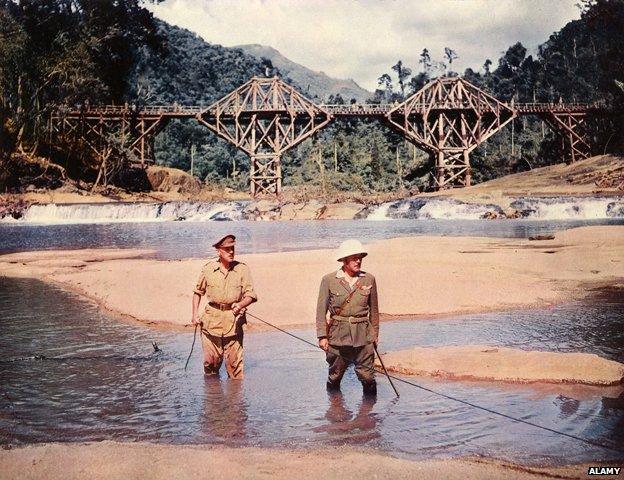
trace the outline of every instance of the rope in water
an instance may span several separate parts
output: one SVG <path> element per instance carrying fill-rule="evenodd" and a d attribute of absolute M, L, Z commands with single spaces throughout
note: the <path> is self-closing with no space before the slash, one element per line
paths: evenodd
<path fill-rule="evenodd" d="M 520 423 L 552 433 L 585 443 L 593 446 L 609 450 L 619 453 L 624 453 L 624 450 L 616 447 L 557 430 L 526 420 L 514 417 L 510 415 L 485 407 L 476 404 L 423 386 L 405 379 L 386 373 L 389 380 L 392 379 L 430 393 L 494 415 L 496 415 L 515 422 Z M 248 312 L 245 315 L 252 317 L 269 326 L 315 348 L 322 350 L 320 346 L 281 328 Z"/>

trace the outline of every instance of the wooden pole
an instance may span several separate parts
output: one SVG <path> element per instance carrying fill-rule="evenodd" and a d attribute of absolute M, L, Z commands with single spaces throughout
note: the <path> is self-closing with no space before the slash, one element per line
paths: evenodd
<path fill-rule="evenodd" d="M 190 175 L 193 176 L 194 176 L 194 157 L 196 149 L 196 147 L 194 143 L 193 145 L 192 143 L 190 151 L 191 159 Z"/>

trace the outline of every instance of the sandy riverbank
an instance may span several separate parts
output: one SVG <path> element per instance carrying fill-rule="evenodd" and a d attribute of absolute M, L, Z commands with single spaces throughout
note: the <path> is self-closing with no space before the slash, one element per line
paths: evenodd
<path fill-rule="evenodd" d="M 46 480 L 146 478 L 153 480 L 176 478 L 180 480 L 204 478 L 223 479 L 290 479 L 295 478 L 348 480 L 365 478 L 386 479 L 420 479 L 439 478 L 462 480 L 562 478 L 586 478 L 587 465 L 575 465 L 563 467 L 527 467 L 500 461 L 468 458 L 464 459 L 412 461 L 390 457 L 377 451 L 340 447 L 317 449 L 304 449 L 231 448 L 208 446 L 179 446 L 132 443 L 101 442 L 89 444 L 45 444 L 0 451 L 0 468 L 4 480 L 48 479 Z"/>
<path fill-rule="evenodd" d="M 385 240 L 370 244 L 364 268 L 374 273 L 378 282 L 382 319 L 405 318 L 430 318 L 434 316 L 552 305 L 566 300 L 582 298 L 601 286 L 624 287 L 624 226 L 595 226 L 559 232 L 553 240 L 535 241 L 516 239 L 449 237 L 415 237 Z M 161 328 L 190 329 L 191 298 L 196 279 L 205 260 L 195 259 L 168 261 L 145 258 L 151 252 L 139 250 L 76 250 L 70 251 L 30 252 L 0 256 L 0 275 L 41 279 L 94 300 L 109 312 Z M 249 309 L 252 314 L 283 327 L 313 326 L 318 286 L 321 276 L 339 267 L 331 250 L 308 251 L 244 255 L 238 257 L 250 265 L 260 301 Z M 513 373 L 525 377 L 524 381 L 566 382 L 565 375 L 572 374 L 575 383 L 618 384 L 603 359 L 591 360 L 589 369 L 563 373 L 552 366 L 560 360 L 554 352 L 551 358 L 536 361 L 545 368 L 527 367 Z M 507 379 L 502 371 L 493 375 L 481 358 L 476 358 L 468 372 L 475 379 Z M 442 354 L 426 355 L 418 360 L 419 369 L 429 375 L 439 370 L 436 363 Z M 269 328 L 251 317 L 248 330 Z M 512 358 L 517 352 L 499 355 L 496 363 L 503 364 L 504 357 L 517 367 Z M 457 373 L 462 378 L 466 371 Z"/>
<path fill-rule="evenodd" d="M 624 378 L 624 364 L 587 353 L 570 353 L 531 351 L 509 348 L 480 345 L 460 345 L 462 346 L 424 347 L 415 347 L 405 350 L 390 352 L 382 355 L 386 367 L 390 371 L 406 375 L 424 376 L 458 380 L 476 380 L 515 383 L 542 383 L 608 386 L 622 385 Z"/>
<path fill-rule="evenodd" d="M 370 255 L 365 259 L 364 268 L 376 276 L 380 294 L 380 309 L 385 318 L 397 316 L 422 317 L 551 305 L 565 300 L 583 298 L 596 286 L 624 286 L 624 226 L 595 226 L 559 232 L 553 240 L 537 241 L 513 239 L 458 237 L 415 237 L 384 240 L 368 245 Z M 143 258 L 150 252 L 137 250 L 76 250 L 20 253 L 0 256 L 0 275 L 43 279 L 92 299 L 109 311 L 149 324 L 172 328 L 189 324 L 192 290 L 205 259 L 170 261 Z M 249 310 L 257 316 L 283 326 L 308 326 L 314 323 L 315 307 L 320 277 L 339 267 L 331 250 L 308 251 L 242 255 L 236 257 L 250 266 L 260 301 Z"/>

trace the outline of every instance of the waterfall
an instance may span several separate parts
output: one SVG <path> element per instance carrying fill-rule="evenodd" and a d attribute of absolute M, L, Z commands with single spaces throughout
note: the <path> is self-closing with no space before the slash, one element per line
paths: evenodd
<path fill-rule="evenodd" d="M 143 222 L 166 221 L 214 221 L 241 220 L 244 202 L 187 202 L 143 203 L 137 202 L 135 203 L 103 203 L 81 204 L 56 204 L 32 205 L 25 212 L 20 222 L 54 224 L 71 223 Z"/>

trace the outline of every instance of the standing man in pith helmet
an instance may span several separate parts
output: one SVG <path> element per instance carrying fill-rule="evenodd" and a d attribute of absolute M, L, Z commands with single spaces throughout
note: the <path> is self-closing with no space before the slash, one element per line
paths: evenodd
<path fill-rule="evenodd" d="M 250 271 L 246 264 L 235 261 L 235 236 L 230 234 L 222 238 L 212 246 L 217 249 L 218 257 L 204 265 L 194 290 L 192 305 L 192 324 L 201 325 L 202 343 L 204 358 L 204 371 L 206 375 L 217 375 L 224 359 L 228 376 L 233 379 L 243 379 L 243 324 L 246 323 L 245 316 L 246 307 L 258 299 L 253 287 Z M 208 301 L 203 314 L 199 315 L 200 298 L 205 295 Z"/>
<path fill-rule="evenodd" d="M 342 264 L 339 269 L 324 276 L 321 282 L 317 306 L 316 321 L 318 344 L 326 353 L 326 359 L 329 366 L 327 385 L 327 390 L 338 390 L 343 376 L 349 364 L 354 363 L 357 376 L 363 386 L 364 395 L 376 395 L 376 382 L 374 376 L 374 346 L 378 342 L 379 328 L 378 298 L 375 278 L 369 273 L 362 270 L 362 259 L 367 256 L 366 250 L 358 240 L 351 239 L 343 242 L 339 247 L 336 258 Z"/>

